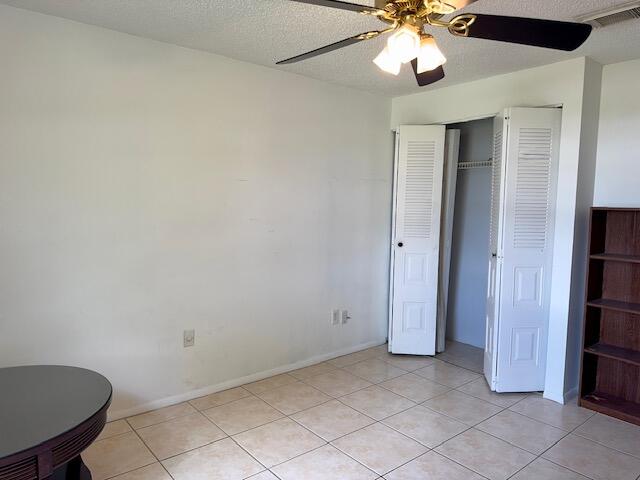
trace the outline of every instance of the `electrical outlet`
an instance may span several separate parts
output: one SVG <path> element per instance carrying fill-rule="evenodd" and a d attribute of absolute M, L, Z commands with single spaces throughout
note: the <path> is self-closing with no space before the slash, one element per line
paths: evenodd
<path fill-rule="evenodd" d="M 349 314 L 348 310 L 341 310 L 341 323 L 346 325 L 351 318 L 349 315 Z"/>
<path fill-rule="evenodd" d="M 340 310 L 336 309 L 334 309 L 333 311 L 332 309 L 330 323 L 332 326 L 339 325 L 341 322 Z"/>
<path fill-rule="evenodd" d="M 193 347 L 195 344 L 195 330 L 191 329 L 192 330 L 184 330 L 183 335 L 183 345 L 185 348 L 188 347 Z"/>

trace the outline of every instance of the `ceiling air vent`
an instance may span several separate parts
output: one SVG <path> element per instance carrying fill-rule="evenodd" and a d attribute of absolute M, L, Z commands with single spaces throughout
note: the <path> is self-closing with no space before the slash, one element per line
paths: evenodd
<path fill-rule="evenodd" d="M 585 15 L 575 19 L 579 22 L 591 24 L 594 28 L 601 28 L 616 24 L 630 20 L 636 20 L 640 19 L 640 1 L 635 1 L 612 8 Z"/>

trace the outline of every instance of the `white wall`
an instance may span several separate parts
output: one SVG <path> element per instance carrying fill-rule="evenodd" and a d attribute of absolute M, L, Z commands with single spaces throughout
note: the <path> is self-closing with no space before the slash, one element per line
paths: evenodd
<path fill-rule="evenodd" d="M 108 377 L 115 386 L 114 418 L 239 383 L 244 376 L 256 377 L 335 352 L 384 341 L 386 330 L 392 150 L 389 126 L 390 102 L 371 95 L 220 57 L 0 5 L 0 366 L 36 363 L 72 364 L 95 369 Z M 330 308 L 350 308 L 353 319 L 344 327 L 329 326 Z M 182 331 L 196 329 L 196 347 L 182 349 Z"/>
<path fill-rule="evenodd" d="M 640 77 L 640 60 L 604 66 L 603 72 L 597 159 L 596 178 L 594 197 L 594 206 L 640 207 L 640 192 L 638 187 L 640 180 L 640 98 L 638 85 Z"/>
<path fill-rule="evenodd" d="M 576 215 L 578 168 L 581 151 L 582 120 L 586 59 L 581 58 L 568 61 L 426 92 L 393 99 L 391 127 L 403 124 L 454 123 L 460 121 L 491 116 L 510 106 L 539 106 L 562 105 L 563 111 L 559 173 L 559 185 L 557 202 L 552 280 L 553 288 L 550 313 L 545 396 L 562 403 L 566 394 L 574 387 L 566 383 L 565 379 L 570 296 L 572 275 L 574 230 Z"/>
<path fill-rule="evenodd" d="M 450 278 L 447 317 L 447 338 L 456 341 L 484 348 L 485 344 L 487 273 L 489 249 L 489 234 L 491 210 L 491 168 L 475 168 L 466 170 L 458 170 L 457 178 Z M 449 126 L 461 130 L 459 162 L 486 161 L 492 157 L 493 119 L 485 119 Z"/>

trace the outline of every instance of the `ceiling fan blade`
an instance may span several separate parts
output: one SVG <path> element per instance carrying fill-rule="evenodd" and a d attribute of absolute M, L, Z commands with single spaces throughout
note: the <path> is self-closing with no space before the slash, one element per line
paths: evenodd
<path fill-rule="evenodd" d="M 469 37 L 542 47 L 567 51 L 573 51 L 582 45 L 591 34 L 592 26 L 586 24 L 529 18 L 513 17 L 479 14 L 473 14 L 476 18 L 475 22 L 470 25 L 468 35 Z"/>
<path fill-rule="evenodd" d="M 296 2 L 339 9 L 351 11 L 359 13 L 379 13 L 380 9 L 373 7 L 355 4 L 353 3 L 336 0 L 291 0 Z"/>
<path fill-rule="evenodd" d="M 445 73 L 443 67 L 441 66 L 431 71 L 426 72 L 422 73 L 418 73 L 417 59 L 413 59 L 411 63 L 418 85 L 422 87 L 429 85 L 441 80 L 445 77 Z"/>
<path fill-rule="evenodd" d="M 342 40 L 305 53 L 280 61 L 276 63 L 277 65 L 294 63 L 327 53 L 343 48 L 362 41 L 374 38 L 387 31 L 371 31 Z"/>

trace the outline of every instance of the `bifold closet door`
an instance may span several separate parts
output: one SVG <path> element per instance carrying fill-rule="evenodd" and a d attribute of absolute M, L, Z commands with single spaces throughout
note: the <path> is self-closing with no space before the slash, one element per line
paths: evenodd
<path fill-rule="evenodd" d="M 493 336 L 493 385 L 498 392 L 515 392 L 538 391 L 544 389 L 551 282 L 552 258 L 561 118 L 562 110 L 551 108 L 511 108 L 505 112 L 503 130 L 500 205 L 497 211 L 497 241 L 494 307 L 489 313 L 494 315 L 491 335 Z"/>
<path fill-rule="evenodd" d="M 394 217 L 391 260 L 390 335 L 390 349 L 391 353 L 422 355 L 435 355 L 440 229 L 445 135 L 445 126 L 401 126 L 397 134 L 394 191 Z"/>
<path fill-rule="evenodd" d="M 499 267 L 498 253 L 502 246 L 498 244 L 502 237 L 500 229 L 503 224 L 501 220 L 504 202 L 504 186 L 503 182 L 505 163 L 503 155 L 507 138 L 505 130 L 505 116 L 502 114 L 495 117 L 494 121 L 493 144 L 492 179 L 491 190 L 491 208 L 489 242 L 489 258 L 486 313 L 486 330 L 484 360 L 484 372 L 491 389 L 495 390 L 495 384 L 497 364 L 497 324 L 499 312 L 500 276 L 501 271 Z"/>

